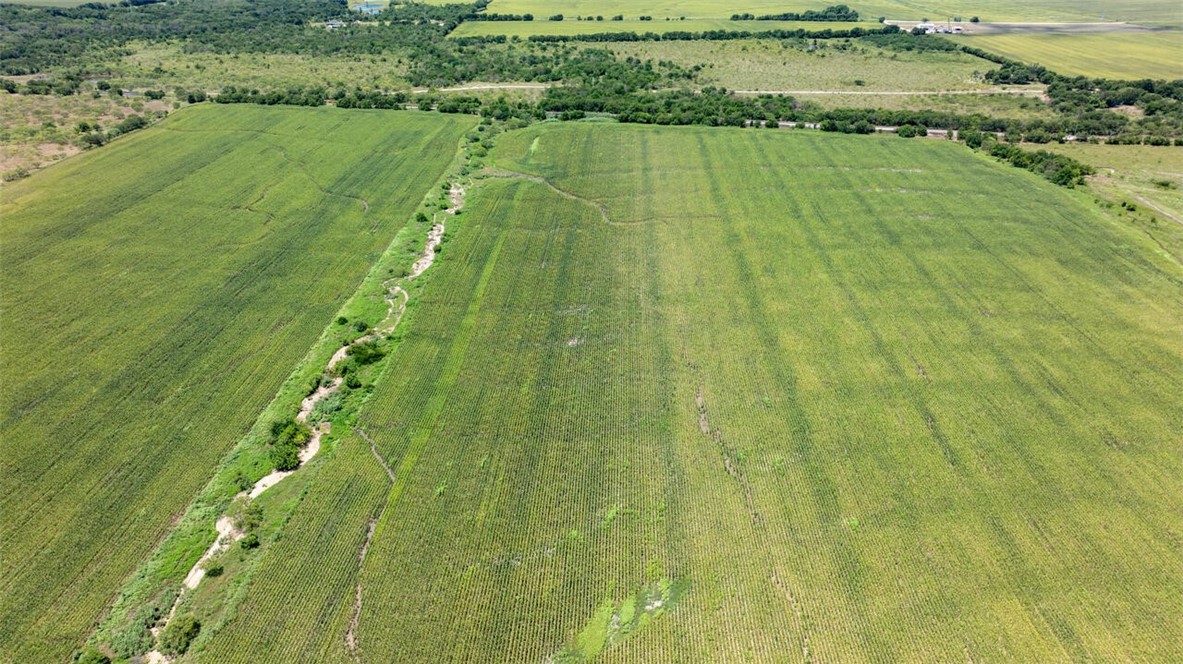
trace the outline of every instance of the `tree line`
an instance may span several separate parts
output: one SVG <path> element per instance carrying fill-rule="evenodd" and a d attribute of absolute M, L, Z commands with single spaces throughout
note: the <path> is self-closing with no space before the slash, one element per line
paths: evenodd
<path fill-rule="evenodd" d="M 729 20 L 755 20 L 764 21 L 768 20 L 789 21 L 812 21 L 853 22 L 859 20 L 859 13 L 843 4 L 827 7 L 821 11 L 809 10 L 802 12 L 788 12 L 777 14 L 755 15 L 748 13 L 732 14 Z"/>

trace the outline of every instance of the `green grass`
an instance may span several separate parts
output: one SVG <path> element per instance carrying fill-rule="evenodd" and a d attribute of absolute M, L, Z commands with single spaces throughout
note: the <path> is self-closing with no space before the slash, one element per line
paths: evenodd
<path fill-rule="evenodd" d="M 1126 222 L 1152 237 L 1167 254 L 1183 263 L 1183 150 L 1153 146 L 1127 145 L 1106 145 L 1079 143 L 1053 144 L 1037 147 L 1069 156 L 1092 166 L 1097 170 L 1097 174 L 1090 178 L 1090 188 L 1114 205 L 1113 210 Z M 1137 210 L 1123 210 L 1120 206 L 1123 202 L 1136 206 Z"/>
<path fill-rule="evenodd" d="M 966 44 L 1025 62 L 1041 64 L 1061 74 L 1072 76 L 1080 75 L 1092 77 L 1120 79 L 1136 79 L 1151 78 L 1172 80 L 1183 78 L 1183 33 L 1172 31 L 1142 33 L 981 35 L 968 38 Z"/>
<path fill-rule="evenodd" d="M 425 114 L 207 105 L 184 111 L 153 127 L 4 187 L 0 215 L 4 252 L 0 357 L 4 370 L 0 511 L 10 516 L 1 532 L 0 651 L 10 661 L 63 661 L 92 628 L 129 574 L 150 554 L 234 443 L 245 433 L 445 168 L 469 119 Z"/>
<path fill-rule="evenodd" d="M 988 3 L 972 0 L 851 0 L 845 4 L 858 11 L 866 21 L 882 16 L 890 19 L 915 20 L 926 18 L 938 20 L 960 16 L 967 19 L 977 14 L 984 21 L 1072 22 L 1115 21 L 1183 25 L 1183 10 L 1175 0 L 1132 0 L 1118 4 L 1101 0 L 1067 3 L 1050 0 L 1027 2 L 1020 0 L 1000 0 Z M 603 15 L 607 17 L 622 13 L 627 19 L 649 14 L 657 20 L 667 17 L 710 18 L 726 18 L 736 13 L 775 14 L 790 11 L 819 10 L 832 3 L 813 0 L 744 0 L 722 3 L 718 0 L 650 0 L 640 4 L 626 0 L 494 0 L 489 7 L 489 12 L 518 14 L 532 13 L 537 20 L 559 13 L 569 16 Z"/>
<path fill-rule="evenodd" d="M 1180 659 L 1182 601 L 1174 588 L 1180 563 L 1180 447 L 1183 274 L 1147 237 L 1099 210 L 1086 192 L 1071 192 L 951 143 L 782 131 L 552 123 L 504 135 L 493 153 L 495 166 L 548 180 L 493 176 L 475 188 L 416 307 L 415 318 L 359 419 L 396 475 L 392 485 L 356 435 L 330 456 L 230 621 L 194 659 L 213 662 L 351 660 L 344 639 L 360 581 L 359 654 L 364 661 L 537 661 L 600 652 L 601 661 L 1081 661 Z M 372 517 L 377 529 L 359 573 L 357 554 Z M 653 600 L 679 588 L 676 606 L 659 613 Z"/>
<path fill-rule="evenodd" d="M 611 49 L 619 56 L 672 62 L 688 68 L 700 63 L 706 66 L 699 76 L 702 85 L 718 85 L 734 90 L 814 90 L 871 93 L 879 91 L 910 91 L 914 92 L 976 90 L 992 87 L 982 81 L 980 73 L 993 68 L 993 64 L 965 53 L 901 53 L 873 47 L 858 41 L 842 40 L 822 41 L 811 51 L 812 42 L 807 40 L 751 40 L 719 41 L 628 42 L 590 45 Z"/>
<path fill-rule="evenodd" d="M 133 53 L 124 57 L 112 68 L 114 80 L 128 88 L 140 90 L 156 88 L 170 92 L 177 87 L 217 92 L 226 86 L 251 87 L 263 89 L 278 89 L 301 86 L 323 86 L 329 89 L 373 88 L 394 89 L 409 87 L 404 77 L 407 69 L 405 61 L 395 54 L 368 56 L 343 56 L 299 55 L 279 53 L 244 53 L 238 54 L 186 53 L 176 44 L 138 44 L 132 46 Z"/>
<path fill-rule="evenodd" d="M 605 21 L 578 21 L 572 16 L 563 21 L 542 20 L 538 17 L 532 21 L 473 21 L 463 23 L 449 35 L 455 37 L 498 35 L 525 37 L 536 35 L 579 35 L 620 32 L 644 33 L 648 32 L 663 33 L 674 31 L 682 31 L 695 33 L 718 30 L 739 31 L 798 30 L 818 31 L 827 29 L 842 30 L 858 27 L 867 29 L 880 27 L 878 23 L 855 22 L 750 21 L 732 21 L 720 18 L 678 20 L 678 15 L 672 16 L 673 20 L 656 19 L 652 21 L 640 21 L 633 17 L 620 21 L 610 21 L 610 15 L 605 15 Z"/>

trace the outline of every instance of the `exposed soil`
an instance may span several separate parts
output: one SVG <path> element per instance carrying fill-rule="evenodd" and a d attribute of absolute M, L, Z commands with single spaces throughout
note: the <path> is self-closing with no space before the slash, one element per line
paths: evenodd
<path fill-rule="evenodd" d="M 487 90 L 543 90 L 552 86 L 548 83 L 503 83 L 499 84 L 473 84 L 441 88 L 435 90 L 438 92 L 457 92 Z M 415 94 L 422 94 L 430 91 L 430 88 L 416 88 L 411 91 Z"/>
<path fill-rule="evenodd" d="M 204 563 L 225 549 L 228 545 L 241 538 L 244 533 L 236 528 L 231 518 L 224 515 L 216 521 L 215 528 L 218 534 L 217 538 L 207 551 L 194 566 L 184 580 L 183 585 L 187 588 L 192 589 L 196 588 L 205 575 Z"/>

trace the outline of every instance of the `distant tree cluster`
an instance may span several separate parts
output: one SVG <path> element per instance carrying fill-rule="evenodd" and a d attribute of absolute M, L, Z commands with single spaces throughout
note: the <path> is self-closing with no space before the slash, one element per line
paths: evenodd
<path fill-rule="evenodd" d="M 749 13 L 733 14 L 729 20 L 759 20 L 764 21 L 768 20 L 787 21 L 812 21 L 851 22 L 859 20 L 859 13 L 843 4 L 828 7 L 819 11 L 809 10 L 800 13 L 790 12 L 777 14 L 755 15 Z"/>

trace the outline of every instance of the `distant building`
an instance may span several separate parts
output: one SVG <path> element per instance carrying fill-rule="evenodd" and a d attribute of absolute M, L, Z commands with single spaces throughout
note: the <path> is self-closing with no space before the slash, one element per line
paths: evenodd
<path fill-rule="evenodd" d="M 325 27 L 329 29 L 336 29 L 344 27 L 345 25 L 344 21 L 335 20 L 325 21 Z"/>

